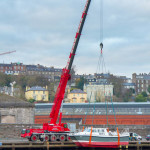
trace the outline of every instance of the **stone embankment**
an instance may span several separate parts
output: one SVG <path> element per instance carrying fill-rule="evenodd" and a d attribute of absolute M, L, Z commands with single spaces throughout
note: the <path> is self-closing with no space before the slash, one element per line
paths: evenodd
<path fill-rule="evenodd" d="M 0 138 L 22 138 L 20 137 L 21 131 L 22 129 L 29 128 L 42 128 L 42 125 L 40 124 L 0 124 Z M 118 126 L 120 132 L 127 128 L 129 129 L 129 132 L 134 132 L 140 135 L 144 138 L 146 137 L 146 135 L 150 134 L 150 126 L 129 126 L 125 125 L 127 126 Z M 110 129 L 115 129 L 115 126 L 109 126 Z M 105 125 L 103 126 L 94 126 L 97 127 L 106 127 Z M 81 128 L 82 130 L 82 127 Z"/>
<path fill-rule="evenodd" d="M 20 137 L 22 129 L 31 128 L 40 128 L 43 126 L 41 125 L 27 124 L 0 124 L 0 138 L 22 138 Z"/>

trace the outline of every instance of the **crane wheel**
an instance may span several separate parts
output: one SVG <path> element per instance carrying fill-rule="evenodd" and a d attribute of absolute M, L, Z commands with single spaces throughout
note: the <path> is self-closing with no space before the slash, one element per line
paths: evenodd
<path fill-rule="evenodd" d="M 56 140 L 56 136 L 55 135 L 51 135 L 50 140 L 53 142 L 57 141 Z"/>
<path fill-rule="evenodd" d="M 45 135 L 45 141 L 49 141 L 49 139 L 50 139 L 48 135 Z"/>
<path fill-rule="evenodd" d="M 60 135 L 59 139 L 61 140 L 59 141 L 65 141 L 65 135 Z"/>
<path fill-rule="evenodd" d="M 67 139 L 65 140 L 70 141 L 71 140 L 70 136 L 67 136 Z"/>
<path fill-rule="evenodd" d="M 38 138 L 36 135 L 32 135 L 31 140 L 31 141 L 36 142 Z"/>

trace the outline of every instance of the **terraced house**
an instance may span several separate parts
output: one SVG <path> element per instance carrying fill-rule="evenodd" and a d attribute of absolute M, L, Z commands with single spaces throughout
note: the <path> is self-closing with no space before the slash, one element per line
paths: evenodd
<path fill-rule="evenodd" d="M 31 87 L 26 87 L 26 89 L 25 96 L 27 100 L 33 99 L 37 101 L 48 101 L 48 97 L 49 93 L 47 89 L 47 86 L 44 88 L 45 87 L 35 86 L 33 87 L 29 88 Z"/>
<path fill-rule="evenodd" d="M 87 102 L 87 93 L 82 91 L 83 90 L 77 89 L 73 90 L 71 92 L 69 91 L 67 98 L 68 98 L 68 102 L 71 103 L 83 103 Z"/>

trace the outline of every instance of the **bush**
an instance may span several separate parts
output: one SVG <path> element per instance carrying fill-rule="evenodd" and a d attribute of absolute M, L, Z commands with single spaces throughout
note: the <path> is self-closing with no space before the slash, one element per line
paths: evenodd
<path fill-rule="evenodd" d="M 147 100 L 148 99 L 141 94 L 137 95 L 137 96 L 135 100 L 135 102 L 146 102 Z"/>
<path fill-rule="evenodd" d="M 33 103 L 37 100 L 34 99 L 29 99 L 28 102 Z"/>

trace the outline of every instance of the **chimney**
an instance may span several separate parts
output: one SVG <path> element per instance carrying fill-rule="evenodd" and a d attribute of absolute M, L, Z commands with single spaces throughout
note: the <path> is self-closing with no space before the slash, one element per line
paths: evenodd
<path fill-rule="evenodd" d="M 31 88 L 28 86 L 26 86 L 26 91 L 29 89 Z"/>
<path fill-rule="evenodd" d="M 70 93 L 70 88 L 68 88 L 68 93 Z"/>

